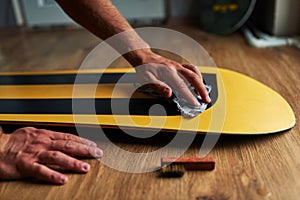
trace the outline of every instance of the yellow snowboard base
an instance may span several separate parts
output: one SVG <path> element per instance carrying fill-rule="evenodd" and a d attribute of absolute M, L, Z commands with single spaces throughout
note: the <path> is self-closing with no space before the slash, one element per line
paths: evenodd
<path fill-rule="evenodd" d="M 295 124 L 295 117 L 291 108 L 284 98 L 273 90 L 259 82 L 242 74 L 226 69 L 211 67 L 199 67 L 207 84 L 212 86 L 212 103 L 209 108 L 195 118 L 189 119 L 183 118 L 173 105 L 165 99 L 153 97 L 137 91 L 133 92 L 136 88 L 133 83 L 135 82 L 134 71 L 130 68 L 98 70 L 87 70 L 79 72 L 80 76 L 76 80 L 77 71 L 66 71 L 26 73 L 0 73 L 0 123 L 3 127 L 7 126 L 18 125 L 30 126 L 35 125 L 44 125 L 49 127 L 70 126 L 90 127 L 115 128 L 142 130 L 159 130 L 167 132 L 202 133 L 243 134 L 266 134 L 280 132 L 292 128 Z M 165 112 L 156 111 L 151 108 L 159 109 L 158 104 L 164 107 Z M 94 80 L 99 81 L 99 84 L 94 84 Z"/>

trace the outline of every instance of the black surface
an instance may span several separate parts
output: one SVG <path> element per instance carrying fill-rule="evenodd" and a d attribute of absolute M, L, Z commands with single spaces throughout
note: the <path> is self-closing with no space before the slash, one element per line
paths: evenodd
<path fill-rule="evenodd" d="M 101 84 L 116 83 L 123 76 L 124 76 L 121 83 L 131 83 L 135 82 L 135 73 L 112 73 L 114 74 L 107 73 L 99 74 L 93 73 L 90 73 L 86 74 L 81 74 L 77 76 L 77 74 L 61 74 L 33 75 L 0 75 L 0 85 L 25 85 L 48 84 L 74 84 L 77 77 L 77 79 L 76 83 L 80 84 L 84 84 L 103 83 Z M 101 75 L 101 79 L 99 81 L 99 79 Z"/>
<path fill-rule="evenodd" d="M 164 107 L 165 113 L 158 111 L 151 112 L 151 115 L 156 116 L 169 115 L 167 116 L 180 115 L 180 113 L 177 109 L 175 103 L 163 98 L 137 98 L 125 99 L 123 98 L 113 99 L 114 110 L 112 112 L 112 100 L 107 98 L 91 99 L 84 98 L 80 99 L 74 99 L 70 98 L 60 99 L 4 99 L 0 99 L 0 114 L 96 114 L 109 115 L 113 114 L 118 115 L 128 115 L 128 100 L 129 102 L 129 111 L 130 115 L 149 115 L 149 110 L 153 105 L 158 104 Z M 60 74 L 62 75 L 28 75 L 6 76 L 0 76 L 0 83 L 6 80 L 11 84 L 19 85 L 34 84 L 73 84 L 77 74 L 67 75 Z M 212 90 L 210 94 L 212 101 L 208 108 L 212 106 L 216 101 L 218 97 L 216 74 L 202 74 L 207 84 L 212 86 Z M 101 84 L 106 83 L 115 83 L 125 74 L 119 73 L 116 74 L 103 74 L 101 80 Z M 134 84 L 135 80 L 135 73 L 127 73 L 126 82 Z M 98 79 L 98 74 L 84 74 L 84 79 L 92 81 L 96 76 Z M 71 106 L 75 104 L 77 109 L 75 111 Z"/>

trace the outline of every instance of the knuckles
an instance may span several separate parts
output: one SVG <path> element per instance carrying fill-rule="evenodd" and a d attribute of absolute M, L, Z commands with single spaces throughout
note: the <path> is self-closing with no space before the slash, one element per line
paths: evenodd
<path fill-rule="evenodd" d="M 59 153 L 61 152 L 55 151 L 43 151 L 45 152 L 41 152 L 38 156 L 37 155 L 34 159 L 39 161 L 42 162 L 54 163 L 59 160 L 61 154 Z"/>
<path fill-rule="evenodd" d="M 171 77 L 177 74 L 177 70 L 176 68 L 172 66 L 168 66 L 162 65 L 162 67 L 158 68 L 158 73 L 160 77 L 165 78 L 167 76 L 171 76 Z"/>
<path fill-rule="evenodd" d="M 74 149 L 74 145 L 73 142 L 72 142 L 68 140 L 66 142 L 65 140 L 64 149 L 68 151 L 69 150 Z"/>
<path fill-rule="evenodd" d="M 50 161 L 54 161 L 53 162 L 58 159 L 59 155 L 60 154 L 56 151 L 53 151 L 47 154 L 50 154 L 48 156 Z"/>
<path fill-rule="evenodd" d="M 67 140 L 71 140 L 73 136 L 74 135 L 72 135 L 68 133 L 69 134 L 64 134 L 64 139 Z"/>
<path fill-rule="evenodd" d="M 33 170 L 32 171 L 38 174 L 42 174 L 43 169 L 42 165 L 38 165 L 37 163 L 32 163 L 32 168 Z"/>
<path fill-rule="evenodd" d="M 45 129 L 36 129 L 34 132 L 37 134 L 46 134 L 49 132 Z"/>
<path fill-rule="evenodd" d="M 31 127 L 24 127 L 19 129 L 18 129 L 13 133 L 20 134 L 29 134 L 35 131 L 36 130 L 38 129 Z"/>

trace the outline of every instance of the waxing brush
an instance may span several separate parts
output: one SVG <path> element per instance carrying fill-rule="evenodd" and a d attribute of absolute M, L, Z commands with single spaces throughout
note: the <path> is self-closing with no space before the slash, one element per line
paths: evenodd
<path fill-rule="evenodd" d="M 165 177 L 182 177 L 186 171 L 184 165 L 182 164 L 171 163 L 171 164 L 163 166 L 160 171 L 160 176 Z"/>
<path fill-rule="evenodd" d="M 186 170 L 214 170 L 215 166 L 215 162 L 213 158 L 209 157 L 204 158 L 194 157 L 183 157 L 179 158 L 171 157 L 163 157 L 161 160 L 161 165 L 162 167 L 160 172 L 162 177 L 182 177 L 184 174 Z"/>

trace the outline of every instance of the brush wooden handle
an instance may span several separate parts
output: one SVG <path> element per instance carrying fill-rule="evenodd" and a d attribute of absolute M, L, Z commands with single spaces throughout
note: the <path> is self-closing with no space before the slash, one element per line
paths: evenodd
<path fill-rule="evenodd" d="M 177 164 L 183 164 L 186 170 L 214 170 L 215 166 L 215 162 L 213 158 L 211 157 L 200 158 L 198 157 L 183 157 L 179 158 L 173 157 L 164 157 L 162 158 L 161 159 L 161 164 L 162 166 L 172 164 L 170 163 Z"/>

